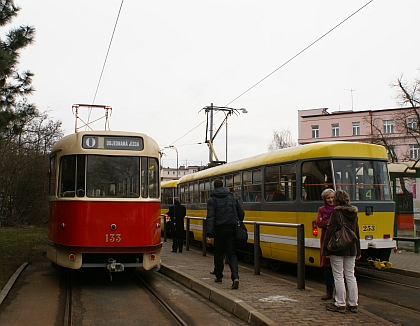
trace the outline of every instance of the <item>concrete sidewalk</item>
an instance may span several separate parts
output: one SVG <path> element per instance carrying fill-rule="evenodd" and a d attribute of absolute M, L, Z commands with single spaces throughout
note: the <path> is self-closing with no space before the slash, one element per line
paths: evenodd
<path fill-rule="evenodd" d="M 171 252 L 171 240 L 165 242 L 162 252 L 162 265 L 161 272 L 186 286 L 231 312 L 243 320 L 253 325 L 326 325 L 330 324 L 337 325 L 395 325 L 390 322 L 363 309 L 363 302 L 359 302 L 359 313 L 355 314 L 348 311 L 344 314 L 335 312 L 328 312 L 325 308 L 326 303 L 320 300 L 322 292 L 308 287 L 304 290 L 299 290 L 296 283 L 292 283 L 288 281 L 262 273 L 258 275 L 254 275 L 253 269 L 247 267 L 239 266 L 240 285 L 238 290 L 231 290 L 230 269 L 225 265 L 223 283 L 214 283 L 214 276 L 209 273 L 213 268 L 213 255 L 202 256 L 201 252 L 193 250 L 176 253 Z M 405 254 L 401 253 L 392 255 L 391 260 L 397 265 L 399 260 L 404 260 Z"/>

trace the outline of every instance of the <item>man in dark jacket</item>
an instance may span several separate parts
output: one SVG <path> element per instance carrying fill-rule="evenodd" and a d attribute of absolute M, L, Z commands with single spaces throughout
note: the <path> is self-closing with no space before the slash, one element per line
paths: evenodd
<path fill-rule="evenodd" d="M 186 215 L 186 210 L 185 206 L 181 205 L 179 198 L 175 197 L 174 200 L 174 205 L 170 207 L 167 213 L 174 225 L 175 231 L 173 237 L 173 241 L 172 252 L 176 253 L 178 249 L 179 253 L 182 253 L 184 234 L 184 219 Z"/>
<path fill-rule="evenodd" d="M 225 253 L 231 270 L 232 289 L 238 289 L 239 285 L 238 264 L 236 253 L 236 222 L 238 218 L 241 222 L 244 218 L 244 211 L 239 201 L 228 189 L 223 187 L 223 181 L 217 178 L 214 182 L 214 188 L 207 203 L 206 232 L 207 240 L 214 235 L 214 261 L 215 265 L 214 273 L 216 277 L 215 283 L 222 283 L 224 265 L 223 260 Z"/>

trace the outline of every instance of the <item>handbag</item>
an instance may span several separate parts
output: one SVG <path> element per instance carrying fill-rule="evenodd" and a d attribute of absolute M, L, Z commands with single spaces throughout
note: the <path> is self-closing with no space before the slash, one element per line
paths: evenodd
<path fill-rule="evenodd" d="M 341 212 L 340 215 L 340 225 L 339 223 L 340 228 L 336 230 L 331 238 L 328 243 L 327 248 L 328 252 L 335 252 L 344 250 L 348 248 L 355 243 L 358 238 L 356 234 L 346 225 L 344 221 Z"/>
<path fill-rule="evenodd" d="M 235 203 L 235 199 L 232 193 L 232 201 L 237 221 L 236 224 L 236 239 L 237 247 L 242 248 L 246 246 L 248 238 L 248 233 L 244 223 L 242 223 L 244 222 L 239 220 L 236 209 Z"/>

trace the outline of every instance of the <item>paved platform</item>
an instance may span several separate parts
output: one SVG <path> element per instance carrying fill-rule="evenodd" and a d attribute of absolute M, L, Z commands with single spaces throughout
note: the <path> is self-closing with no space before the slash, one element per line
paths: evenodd
<path fill-rule="evenodd" d="M 265 274 L 255 275 L 252 268 L 239 266 L 240 285 L 238 290 L 231 290 L 230 270 L 227 264 L 225 267 L 224 278 L 221 284 L 214 282 L 214 276 L 209 273 L 213 268 L 213 255 L 202 256 L 201 252 L 194 250 L 187 251 L 184 249 L 183 253 L 171 253 L 171 246 L 172 242 L 169 238 L 164 244 L 162 252 L 162 265 L 161 272 L 200 294 L 253 325 L 319 325 L 323 324 L 348 325 L 395 325 L 390 322 L 363 309 L 363 303 L 359 301 L 359 313 L 355 314 L 348 311 L 344 314 L 333 312 L 326 312 L 325 307 L 326 303 L 321 300 L 322 292 L 306 286 L 305 290 L 298 290 L 297 284 L 283 279 Z M 420 275 L 420 255 L 412 252 L 399 251 L 391 254 L 390 260 L 394 269 L 401 270 Z"/>

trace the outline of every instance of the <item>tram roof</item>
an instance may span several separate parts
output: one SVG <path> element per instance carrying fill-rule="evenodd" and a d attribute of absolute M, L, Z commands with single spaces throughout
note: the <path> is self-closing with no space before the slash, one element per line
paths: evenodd
<path fill-rule="evenodd" d="M 110 137 L 114 136 L 125 137 L 142 137 L 144 142 L 145 149 L 147 148 L 153 152 L 159 152 L 160 150 L 156 141 L 152 138 L 147 135 L 142 133 L 122 131 L 100 130 L 96 130 L 92 131 L 84 131 L 78 132 L 71 134 L 65 136 L 56 142 L 53 147 L 51 153 L 54 153 L 59 151 L 63 151 L 74 154 L 83 152 L 82 145 L 81 147 L 83 136 L 87 135 L 102 136 L 106 136 Z"/>
<path fill-rule="evenodd" d="M 181 183 L 207 177 L 211 177 L 235 171 L 239 171 L 259 166 L 285 162 L 292 162 L 298 160 L 314 158 L 335 157 L 349 158 L 352 157 L 357 158 L 388 159 L 385 148 L 379 145 L 365 143 L 337 141 L 338 142 L 325 142 L 313 143 L 294 147 L 286 148 L 268 152 L 244 159 L 207 169 L 183 176 L 178 182 Z"/>
<path fill-rule="evenodd" d="M 170 188 L 177 187 L 178 183 L 178 180 L 169 180 L 161 182 L 161 188 Z"/>

